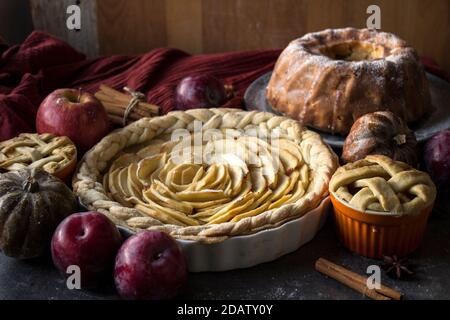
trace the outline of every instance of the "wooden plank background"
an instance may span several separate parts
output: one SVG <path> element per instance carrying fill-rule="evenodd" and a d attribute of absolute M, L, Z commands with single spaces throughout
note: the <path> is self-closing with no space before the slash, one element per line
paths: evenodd
<path fill-rule="evenodd" d="M 64 19 L 55 19 L 57 9 L 61 14 L 61 4 L 57 5 L 58 1 L 31 0 L 32 4 L 46 2 L 46 13 L 32 5 L 35 25 L 68 40 L 78 48 L 87 48 L 89 55 L 123 53 L 138 53 L 147 51 L 152 48 L 163 46 L 177 47 L 192 53 L 206 53 L 241 50 L 285 47 L 289 41 L 306 33 L 324 29 L 350 26 L 355 27 L 365 27 L 367 18 L 366 9 L 370 4 L 380 5 L 382 30 L 396 33 L 416 48 L 420 54 L 430 56 L 450 72 L 450 0 L 444 0 L 101 0 L 81 0 L 82 11 L 86 12 L 83 6 L 95 11 L 88 20 L 87 26 L 82 18 L 82 29 L 76 37 L 72 35 L 72 31 L 60 31 L 65 25 Z"/>
<path fill-rule="evenodd" d="M 40 0 L 30 0 L 34 29 L 46 31 L 69 42 L 72 46 L 90 56 L 96 56 L 99 52 L 99 48 L 97 28 L 97 16 L 96 1 L 83 1 L 81 8 L 81 13 L 82 29 L 79 31 L 72 31 L 67 29 L 66 24 L 67 15 L 66 10 L 68 6 L 74 4 L 74 0 L 60 0 L 56 1 Z"/>

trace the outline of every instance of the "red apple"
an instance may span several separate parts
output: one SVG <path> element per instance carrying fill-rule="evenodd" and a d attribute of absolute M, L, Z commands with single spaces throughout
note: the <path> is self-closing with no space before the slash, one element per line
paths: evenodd
<path fill-rule="evenodd" d="M 110 128 L 107 114 L 101 103 L 91 94 L 82 90 L 70 89 L 58 89 L 47 96 L 41 104 L 38 110 L 36 120 L 36 128 L 38 133 L 51 133 L 60 136 L 67 136 L 74 142 L 80 154 L 84 153 L 97 143 L 103 137 L 108 133 Z"/>
<path fill-rule="evenodd" d="M 450 193 L 450 130 L 444 130 L 435 135 L 426 143 L 425 147 L 424 158 L 427 170 L 438 188 L 438 191 L 443 194 Z"/>
<path fill-rule="evenodd" d="M 116 287 L 120 296 L 126 299 L 140 299 L 144 300 L 153 299 L 169 299 L 174 297 L 186 281 L 187 273 L 186 261 L 184 256 L 174 239 L 165 233 L 156 231 L 143 231 L 133 236 L 126 240 L 120 249 L 116 259 L 114 274 Z"/>
<path fill-rule="evenodd" d="M 57 228 L 53 236 L 51 244 L 51 251 L 54 264 L 64 275 L 70 265 L 75 265 L 79 267 L 81 272 L 81 283 L 82 287 L 93 287 L 99 283 L 108 276 L 112 276 L 115 257 L 122 243 L 122 238 L 116 226 L 103 214 L 96 212 L 84 212 L 73 214 L 64 219 Z"/>
<path fill-rule="evenodd" d="M 176 107 L 180 110 L 186 110 L 194 108 L 207 108 L 218 107 L 225 103 L 228 97 L 226 86 L 221 81 L 215 77 L 210 75 L 198 75 L 194 76 L 189 76 L 182 79 L 176 89 Z"/>

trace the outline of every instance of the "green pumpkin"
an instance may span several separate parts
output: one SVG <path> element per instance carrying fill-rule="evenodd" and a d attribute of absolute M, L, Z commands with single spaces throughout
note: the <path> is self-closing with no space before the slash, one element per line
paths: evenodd
<path fill-rule="evenodd" d="M 0 249 L 5 255 L 22 259 L 32 258 L 40 256 L 47 250 L 53 233 L 60 222 L 67 216 L 77 211 L 78 207 L 76 197 L 66 185 L 59 179 L 40 169 L 26 168 L 18 171 L 0 174 Z"/>

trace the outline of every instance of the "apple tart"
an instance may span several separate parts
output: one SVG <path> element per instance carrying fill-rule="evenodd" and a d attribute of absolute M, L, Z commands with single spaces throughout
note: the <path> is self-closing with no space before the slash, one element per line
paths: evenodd
<path fill-rule="evenodd" d="M 221 241 L 231 236 L 252 233 L 279 225 L 291 219 L 299 217 L 317 206 L 327 194 L 329 180 L 338 166 L 337 157 L 315 132 L 304 129 L 297 121 L 263 112 L 248 112 L 235 109 L 197 109 L 184 112 L 176 111 L 160 117 L 142 119 L 108 135 L 85 155 L 73 180 L 74 190 L 89 209 L 100 211 L 109 217 L 117 224 L 133 230 L 159 230 L 167 232 L 176 238 L 198 240 L 211 243 Z"/>
<path fill-rule="evenodd" d="M 403 162 L 393 160 L 387 156 L 379 155 L 369 155 L 364 159 L 349 163 L 338 169 L 333 176 L 330 183 L 330 192 L 350 205 L 361 211 L 371 210 L 383 214 L 401 215 L 406 214 L 418 214 L 425 208 L 429 206 L 434 202 L 436 195 L 436 187 L 427 173 L 415 169 Z"/>
<path fill-rule="evenodd" d="M 66 178 L 75 169 L 77 158 L 77 151 L 75 146 L 68 137 L 62 136 L 61 137 L 46 133 L 42 134 L 22 133 L 17 137 L 0 143 L 0 171 L 16 171 L 27 167 L 34 168 L 40 168 L 62 179 Z"/>

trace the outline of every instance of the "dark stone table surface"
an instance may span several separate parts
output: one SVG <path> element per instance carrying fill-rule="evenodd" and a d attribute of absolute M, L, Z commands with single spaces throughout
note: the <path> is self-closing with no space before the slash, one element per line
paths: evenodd
<path fill-rule="evenodd" d="M 330 217 L 326 224 L 313 240 L 296 251 L 275 261 L 247 269 L 216 273 L 208 273 L 190 274 L 184 290 L 178 298 L 185 299 L 366 299 L 362 295 L 319 273 L 314 270 L 314 262 L 321 256 L 363 275 L 369 265 L 381 263 L 378 261 L 364 258 L 350 252 L 341 246 L 334 232 L 334 222 Z M 450 212 L 448 208 L 449 199 L 445 209 L 436 209 L 430 219 L 423 243 L 419 249 L 408 258 L 415 266 L 415 276 L 407 280 L 394 280 L 382 274 L 382 283 L 403 292 L 406 299 L 450 299 Z M 65 281 L 52 265 L 51 259 L 47 257 L 29 261 L 19 261 L 0 255 L 0 299 L 117 299 L 113 285 L 106 286 L 99 291 L 68 290 Z"/>

